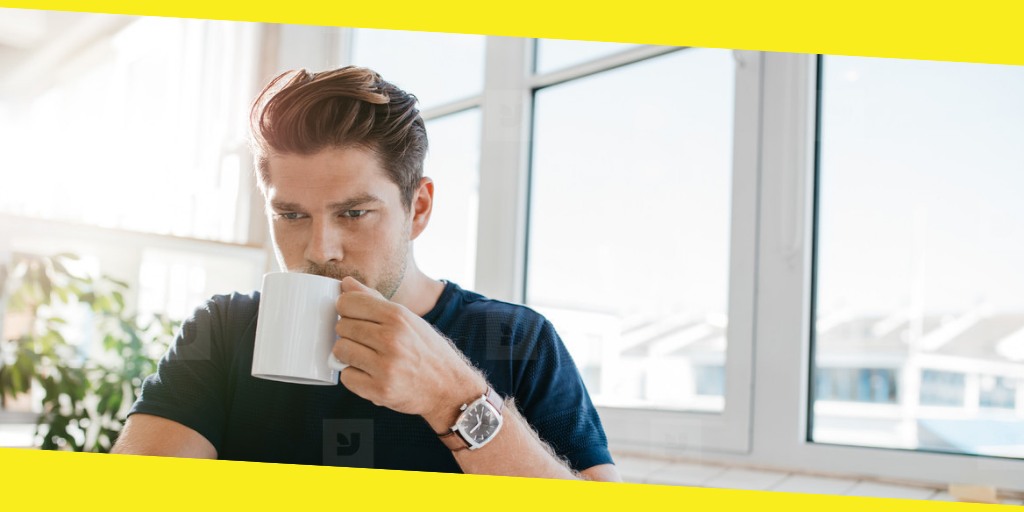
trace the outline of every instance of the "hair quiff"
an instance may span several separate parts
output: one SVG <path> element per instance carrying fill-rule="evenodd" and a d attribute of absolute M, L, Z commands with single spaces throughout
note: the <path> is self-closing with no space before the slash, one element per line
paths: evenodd
<path fill-rule="evenodd" d="M 259 185 L 264 192 L 269 179 L 268 159 L 272 153 L 310 155 L 325 149 L 359 147 L 373 151 L 390 179 L 399 187 L 405 209 L 409 209 L 423 173 L 423 163 L 428 146 L 424 121 L 416 107 L 417 97 L 384 80 L 374 71 L 362 67 L 348 66 L 338 69 L 316 73 L 303 69 L 285 72 L 272 80 L 254 101 L 250 114 L 250 146 L 255 159 Z"/>

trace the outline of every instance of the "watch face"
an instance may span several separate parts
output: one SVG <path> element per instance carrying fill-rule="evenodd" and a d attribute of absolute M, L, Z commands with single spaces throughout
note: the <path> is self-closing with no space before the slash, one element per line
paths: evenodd
<path fill-rule="evenodd" d="M 474 403 L 465 411 L 457 425 L 459 430 L 471 443 L 479 445 L 484 443 L 490 439 L 497 431 L 500 425 L 500 420 L 495 414 L 492 408 L 485 402 L 481 400 Z"/>

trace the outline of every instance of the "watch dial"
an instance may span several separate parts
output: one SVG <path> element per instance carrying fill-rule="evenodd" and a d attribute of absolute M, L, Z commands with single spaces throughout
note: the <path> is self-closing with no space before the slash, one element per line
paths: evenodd
<path fill-rule="evenodd" d="M 459 429 L 476 443 L 482 443 L 492 436 L 498 428 L 499 422 L 498 418 L 494 415 L 491 409 L 482 403 L 478 403 L 467 410 L 465 415 L 460 423 Z"/>

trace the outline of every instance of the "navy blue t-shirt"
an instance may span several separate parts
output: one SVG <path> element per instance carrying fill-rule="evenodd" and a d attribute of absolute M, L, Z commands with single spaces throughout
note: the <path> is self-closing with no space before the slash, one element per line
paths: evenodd
<path fill-rule="evenodd" d="M 248 295 L 216 295 L 183 324 L 173 345 L 160 361 L 157 373 L 145 379 L 141 395 L 128 414 L 142 413 L 165 417 L 196 430 L 213 444 L 220 459 L 441 472 L 461 472 L 453 456 L 424 419 L 377 406 L 340 386 L 303 385 L 264 380 L 251 376 L 259 292 Z M 486 298 L 448 282 L 436 305 L 423 318 L 454 343 L 484 375 L 502 397 L 512 397 L 529 424 L 576 470 L 612 462 L 601 423 L 576 367 L 550 322 L 529 308 Z"/>

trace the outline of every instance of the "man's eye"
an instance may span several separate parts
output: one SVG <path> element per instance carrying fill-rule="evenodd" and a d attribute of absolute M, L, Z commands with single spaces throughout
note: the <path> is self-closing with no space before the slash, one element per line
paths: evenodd
<path fill-rule="evenodd" d="M 289 212 L 291 213 L 278 214 L 278 218 L 279 217 L 283 219 L 292 221 L 300 219 L 302 214 L 294 212 Z"/>
<path fill-rule="evenodd" d="M 370 210 L 348 210 L 342 214 L 343 217 L 350 218 L 358 218 L 363 216 Z"/>

